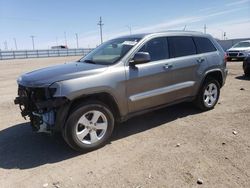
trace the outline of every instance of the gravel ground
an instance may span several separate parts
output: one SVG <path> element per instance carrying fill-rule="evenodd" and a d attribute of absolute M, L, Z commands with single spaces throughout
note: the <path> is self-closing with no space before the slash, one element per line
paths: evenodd
<path fill-rule="evenodd" d="M 99 150 L 83 154 L 72 151 L 65 143 L 59 135 L 53 136 L 33 133 L 30 128 L 28 122 L 21 118 L 19 108 L 12 103 L 17 91 L 16 79 L 19 74 L 35 69 L 50 65 L 78 59 L 80 57 L 69 57 L 65 58 L 53 58 L 0 61 L 0 91 L 1 95 L 0 100 L 0 187 L 96 187 L 132 187 L 136 188 L 153 187 L 250 187 L 250 79 L 244 79 L 241 62 L 228 62 L 229 73 L 226 84 L 221 91 L 221 97 L 215 109 L 207 112 L 201 113 L 190 104 L 181 104 L 136 117 L 120 125 L 109 144 Z M 202 182 L 202 186 L 197 183 L 198 178 Z"/>

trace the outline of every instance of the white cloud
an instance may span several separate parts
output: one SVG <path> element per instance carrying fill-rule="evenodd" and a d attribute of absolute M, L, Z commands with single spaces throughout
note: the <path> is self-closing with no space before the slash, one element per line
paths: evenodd
<path fill-rule="evenodd" d="M 226 4 L 226 6 L 232 6 L 241 5 L 246 3 L 250 3 L 250 0 L 241 0 L 232 2 Z"/>
<path fill-rule="evenodd" d="M 235 12 L 241 11 L 249 7 L 239 7 L 237 8 L 231 9 L 214 12 L 208 13 L 204 15 L 181 17 L 156 24 L 144 26 L 137 27 L 132 28 L 133 34 L 138 33 L 142 33 L 162 31 L 172 29 L 183 29 L 185 25 L 187 25 L 187 29 L 198 30 L 202 31 L 203 26 L 205 21 L 211 18 L 220 16 Z M 249 30 L 250 20 L 241 20 L 231 21 L 227 25 L 222 19 L 218 19 L 217 23 L 212 25 L 208 25 L 208 31 L 217 38 L 221 38 L 222 31 L 227 33 L 227 37 L 230 38 L 245 37 L 249 37 Z M 96 47 L 100 42 L 100 36 L 98 28 L 96 30 L 83 33 L 79 34 L 79 47 Z M 104 30 L 104 40 L 106 40 L 120 36 L 129 34 L 128 30 L 125 26 L 124 29 L 122 29 L 110 32 Z M 76 47 L 76 41 L 74 33 L 72 34 L 72 38 L 68 38 L 68 47 L 72 48 Z M 250 0 L 242 0 L 234 3 L 241 4 L 248 2 L 250 2 Z M 40 45 L 43 46 L 50 46 L 55 45 L 55 42 L 51 42 L 46 45 Z M 64 39 L 60 39 L 57 41 L 62 41 L 64 44 Z M 232 3 L 228 4 L 229 7 Z M 219 29 L 223 27 L 223 30 Z M 238 29 L 242 27 L 244 29 Z M 209 8 L 206 9 L 209 10 Z"/>

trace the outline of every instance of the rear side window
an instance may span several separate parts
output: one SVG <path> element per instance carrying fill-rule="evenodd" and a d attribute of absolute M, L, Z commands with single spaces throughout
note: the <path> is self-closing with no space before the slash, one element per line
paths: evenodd
<path fill-rule="evenodd" d="M 147 52 L 149 53 L 151 57 L 151 61 L 155 61 L 160 60 L 167 59 L 169 58 L 168 49 L 167 41 L 165 37 L 159 37 L 161 38 L 156 38 L 149 41 L 138 51 L 141 52 Z"/>
<path fill-rule="evenodd" d="M 196 48 L 193 40 L 192 37 L 184 36 L 176 36 L 174 37 L 168 37 L 169 50 L 170 56 L 171 58 L 175 57 L 179 57 L 191 55 L 196 54 Z"/>
<path fill-rule="evenodd" d="M 197 53 L 203 53 L 212 52 L 217 50 L 214 46 L 212 42 L 207 38 L 201 37 L 194 37 L 194 39 L 197 49 Z"/>

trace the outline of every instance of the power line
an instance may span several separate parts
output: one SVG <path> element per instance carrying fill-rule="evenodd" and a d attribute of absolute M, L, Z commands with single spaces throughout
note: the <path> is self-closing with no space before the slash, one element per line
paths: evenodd
<path fill-rule="evenodd" d="M 75 33 L 76 37 L 77 48 L 79 48 L 78 37 L 78 33 Z"/>
<path fill-rule="evenodd" d="M 104 25 L 102 21 L 102 17 L 100 17 L 100 19 L 97 25 L 99 25 L 100 29 L 101 45 L 103 42 L 103 38 L 102 29 L 103 25 Z"/>
<path fill-rule="evenodd" d="M 35 50 L 35 46 L 34 41 L 35 36 L 32 35 L 30 36 L 32 40 L 33 50 Z"/>

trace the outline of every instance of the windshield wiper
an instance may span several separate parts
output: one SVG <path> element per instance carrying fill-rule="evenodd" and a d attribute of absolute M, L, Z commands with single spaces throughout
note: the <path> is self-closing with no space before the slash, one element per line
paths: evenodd
<path fill-rule="evenodd" d="M 83 62 L 92 64 L 96 64 L 97 63 L 92 60 L 84 60 Z"/>

